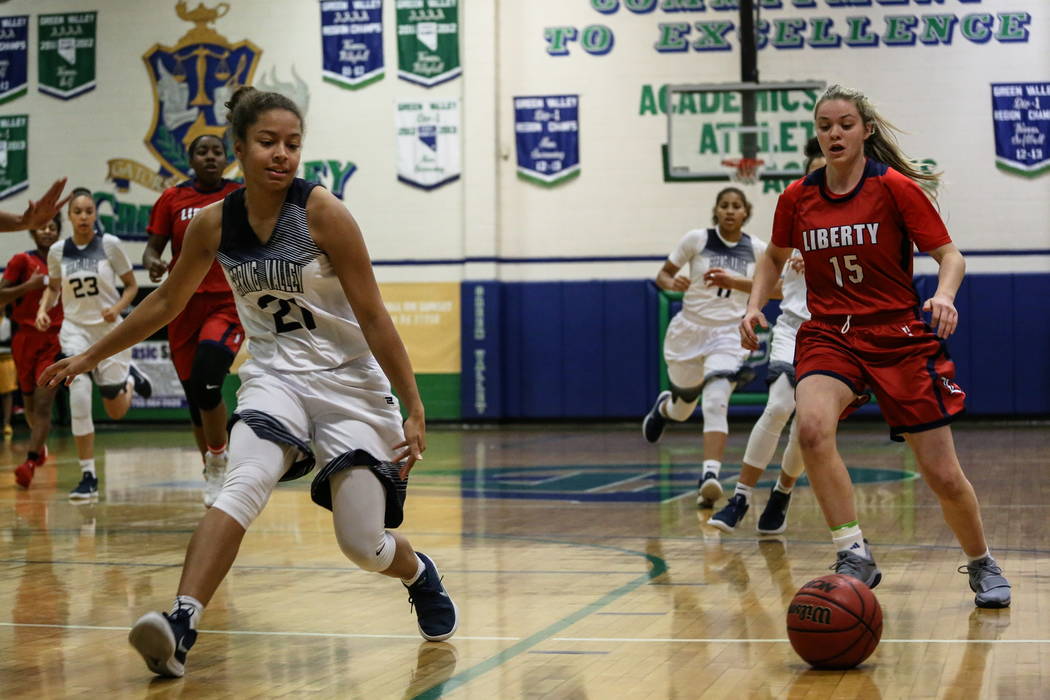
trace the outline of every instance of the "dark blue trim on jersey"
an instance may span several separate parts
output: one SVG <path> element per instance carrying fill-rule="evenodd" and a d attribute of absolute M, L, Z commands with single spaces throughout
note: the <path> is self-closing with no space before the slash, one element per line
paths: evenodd
<path fill-rule="evenodd" d="M 846 377 L 833 371 L 817 369 L 818 370 L 813 370 L 797 378 L 797 382 L 800 382 L 807 377 L 813 375 L 821 375 L 830 377 L 838 380 L 845 384 L 856 396 L 862 392 Z"/>
<path fill-rule="evenodd" d="M 867 157 L 864 170 L 858 183 L 853 190 L 846 194 L 839 196 L 828 192 L 826 188 L 826 166 L 816 171 L 810 175 L 820 175 L 814 179 L 822 198 L 832 204 L 840 204 L 852 200 L 863 188 L 868 177 L 879 177 L 885 175 L 890 167 L 885 164 Z"/>
<path fill-rule="evenodd" d="M 963 415 L 964 410 L 960 410 L 958 413 L 945 416 L 946 417 L 927 423 L 910 426 L 890 426 L 890 437 L 892 441 L 901 442 L 906 441 L 902 434 L 908 434 L 928 431 L 951 423 L 959 416 Z"/>

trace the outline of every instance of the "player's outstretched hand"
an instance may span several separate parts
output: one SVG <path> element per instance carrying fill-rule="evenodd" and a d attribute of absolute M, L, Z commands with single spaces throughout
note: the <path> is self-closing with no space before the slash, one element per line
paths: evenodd
<path fill-rule="evenodd" d="M 403 427 L 406 439 L 394 446 L 395 450 L 402 449 L 394 458 L 394 462 L 404 462 L 400 473 L 401 479 L 407 479 L 410 472 L 416 462 L 423 460 L 422 453 L 426 450 L 425 435 L 425 425 L 423 417 L 411 416 L 405 420 Z"/>
<path fill-rule="evenodd" d="M 742 347 L 749 350 L 756 350 L 759 345 L 759 341 L 755 328 L 758 326 L 764 329 L 768 329 L 769 325 L 767 320 L 762 312 L 757 310 L 749 310 L 742 319 L 739 328 Z"/>
<path fill-rule="evenodd" d="M 725 289 L 732 289 L 732 280 L 734 275 L 721 268 L 710 268 L 704 275 L 705 286 L 710 287 L 714 286 Z"/>
<path fill-rule="evenodd" d="M 57 387 L 63 382 L 68 386 L 77 375 L 92 371 L 97 363 L 90 361 L 84 353 L 70 357 L 65 358 L 48 366 L 42 373 L 38 381 L 38 386 L 52 388 Z"/>
<path fill-rule="evenodd" d="M 43 196 L 35 202 L 30 200 L 27 208 L 21 218 L 22 229 L 38 229 L 49 223 L 69 199 L 69 196 L 61 199 L 67 180 L 65 177 L 55 181 Z"/>
<path fill-rule="evenodd" d="M 947 338 L 956 330 L 958 322 L 958 313 L 951 299 L 939 295 L 935 295 L 926 301 L 923 306 L 923 311 L 931 313 L 930 325 L 934 328 L 938 337 Z"/>

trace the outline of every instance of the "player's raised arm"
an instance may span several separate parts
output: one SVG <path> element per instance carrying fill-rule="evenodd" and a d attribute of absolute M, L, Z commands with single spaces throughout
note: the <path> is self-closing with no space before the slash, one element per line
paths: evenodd
<path fill-rule="evenodd" d="M 41 386 L 55 387 L 62 381 L 70 382 L 74 376 L 92 369 L 103 359 L 111 356 L 145 339 L 164 326 L 184 307 L 209 269 L 217 251 L 221 224 L 221 202 L 204 209 L 195 216 L 187 231 L 182 254 L 166 280 L 140 303 L 125 321 L 104 336 L 85 353 L 64 359 L 50 366 L 43 372 L 39 381 Z"/>
<path fill-rule="evenodd" d="M 21 216 L 0 210 L 0 232 L 6 232 L 40 228 L 50 222 L 69 199 L 69 196 L 62 198 L 62 194 L 67 181 L 66 177 L 56 180 L 40 199 L 35 201 L 30 200 L 26 209 Z"/>

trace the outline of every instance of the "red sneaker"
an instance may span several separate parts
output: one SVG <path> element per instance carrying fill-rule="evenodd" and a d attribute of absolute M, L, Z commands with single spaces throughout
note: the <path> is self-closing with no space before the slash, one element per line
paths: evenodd
<path fill-rule="evenodd" d="M 15 469 L 15 479 L 18 485 L 23 488 L 28 489 L 33 478 L 35 470 L 38 463 L 34 460 L 28 459 Z"/>

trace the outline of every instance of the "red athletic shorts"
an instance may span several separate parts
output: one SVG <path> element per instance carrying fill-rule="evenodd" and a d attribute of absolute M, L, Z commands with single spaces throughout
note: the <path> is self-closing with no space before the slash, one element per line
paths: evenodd
<path fill-rule="evenodd" d="M 955 366 L 948 354 L 945 344 L 913 310 L 851 317 L 846 328 L 846 317 L 818 318 L 803 323 L 797 334 L 795 366 L 799 380 L 811 374 L 822 374 L 841 380 L 858 394 L 870 388 L 875 394 L 894 441 L 903 441 L 902 434 L 926 431 L 950 423 L 964 408 L 965 392 L 954 382 Z"/>
<path fill-rule="evenodd" d="M 168 325 L 168 340 L 173 362 L 180 380 L 187 381 L 190 377 L 198 345 L 208 343 L 219 345 L 225 348 L 233 355 L 237 353 L 244 339 L 244 333 L 238 317 L 232 293 L 228 292 L 212 293 L 195 293 L 182 312 Z"/>
<path fill-rule="evenodd" d="M 32 326 L 20 326 L 12 339 L 12 355 L 17 370 L 19 389 L 24 394 L 31 394 L 37 386 L 37 380 L 44 369 L 56 361 L 61 352 L 57 327 L 42 333 Z"/>

